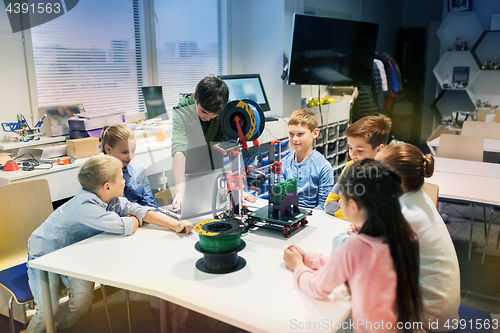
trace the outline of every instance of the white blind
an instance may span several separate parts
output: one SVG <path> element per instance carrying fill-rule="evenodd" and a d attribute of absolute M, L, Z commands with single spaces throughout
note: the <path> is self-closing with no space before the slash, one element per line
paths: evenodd
<path fill-rule="evenodd" d="M 222 74 L 221 41 L 220 0 L 173 0 L 169 1 L 161 0 L 155 0 L 154 5 L 157 21 L 155 30 L 156 38 L 158 77 L 158 82 L 162 87 L 166 108 L 170 109 L 178 103 L 180 93 L 192 93 L 200 79 L 206 76 Z"/>
<path fill-rule="evenodd" d="M 49 106 L 82 103 L 87 111 L 96 111 L 119 110 L 126 112 L 136 112 L 142 110 L 142 94 L 138 91 L 142 84 L 142 65 L 140 57 L 140 49 L 137 0 L 121 1 L 84 0 L 78 3 L 73 9 L 57 19 L 31 29 L 32 36 L 39 106 Z"/>

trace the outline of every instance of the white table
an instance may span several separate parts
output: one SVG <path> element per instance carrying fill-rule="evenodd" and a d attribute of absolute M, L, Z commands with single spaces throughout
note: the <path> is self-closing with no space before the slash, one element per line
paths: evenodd
<path fill-rule="evenodd" d="M 485 137 L 484 142 L 483 151 L 488 152 L 500 153 L 500 140 L 490 139 L 486 139 Z M 436 149 L 439 145 L 440 137 L 439 137 L 427 142 L 427 144 L 432 154 L 432 155 L 436 156 Z"/>
<path fill-rule="evenodd" d="M 478 203 L 496 205 L 500 205 L 500 164 L 442 158 L 435 158 L 435 170 L 433 175 L 428 181 L 439 186 L 439 197 L 451 199 L 455 199 Z"/>
<path fill-rule="evenodd" d="M 500 178 L 500 164 L 480 162 L 476 161 L 461 160 L 455 159 L 438 157 L 434 157 L 435 163 L 435 167 L 434 171 L 439 172 L 450 173 L 462 175 L 468 175 L 485 177 L 492 178 Z"/>
<path fill-rule="evenodd" d="M 32 179 L 48 179 L 52 202 L 54 201 L 70 197 L 75 195 L 80 185 L 77 178 L 79 168 L 88 158 L 76 159 L 75 163 L 67 165 L 58 165 L 54 163 L 52 168 L 44 170 L 38 169 L 31 171 L 6 171 L 0 170 L 0 185 L 8 184 L 17 181 L 22 181 Z M 171 158 L 170 154 L 171 140 L 167 139 L 166 141 L 159 142 L 153 137 L 137 140 L 136 156 L 133 161 L 133 163 L 141 166 L 145 169 L 148 176 L 153 174 L 162 173 L 161 178 L 164 187 L 165 182 L 165 170 L 171 167 Z M 49 165 L 44 165 L 41 167 L 49 167 Z"/>
<path fill-rule="evenodd" d="M 203 256 L 193 248 L 198 239 L 197 233 L 183 236 L 156 226 L 141 227 L 134 235 L 128 237 L 106 234 L 101 234 L 31 261 L 30 267 L 71 276 L 158 297 L 252 332 L 295 332 L 301 323 L 333 323 L 331 329 L 325 331 L 336 332 L 335 323 L 342 324 L 350 314 L 350 301 L 321 301 L 310 298 L 298 289 L 293 280 L 293 273 L 284 267 L 283 249 L 290 244 L 298 244 L 307 251 L 327 253 L 331 252 L 331 240 L 338 234 L 348 229 L 349 225 L 346 221 L 329 216 L 325 212 L 315 211 L 313 215 L 308 217 L 309 225 L 288 239 L 282 237 L 281 233 L 261 229 L 252 231 L 242 238 L 246 243 L 246 248 L 238 254 L 248 262 L 242 270 L 228 274 L 218 275 L 204 273 L 196 269 L 195 262 Z M 43 296 L 49 297 L 48 284 L 43 284 Z M 47 333 L 53 328 L 50 318 L 47 322 Z M 47 278 L 47 273 L 42 271 L 42 280 Z M 45 305 L 51 303 L 44 298 Z M 46 308 L 46 314 L 52 313 Z"/>
<path fill-rule="evenodd" d="M 429 182 L 439 186 L 439 198 L 460 200 L 472 203 L 495 205 L 500 205 L 500 164 L 442 158 L 435 158 L 435 171 Z M 469 260 L 471 256 L 473 224 L 474 217 L 472 213 L 471 220 L 469 251 Z M 485 256 L 486 248 L 491 224 L 489 224 L 486 238 L 485 247 L 483 251 L 483 262 Z"/>

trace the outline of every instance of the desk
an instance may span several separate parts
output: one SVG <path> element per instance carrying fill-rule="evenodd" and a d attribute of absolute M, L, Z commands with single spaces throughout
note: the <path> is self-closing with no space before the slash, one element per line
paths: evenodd
<path fill-rule="evenodd" d="M 60 165 L 54 164 L 52 168 L 46 170 L 22 171 L 0 171 L 0 186 L 17 181 L 22 181 L 30 179 L 48 179 L 52 201 L 58 200 L 74 196 L 80 186 L 77 176 L 80 167 L 88 158 L 76 159 L 75 163 L 67 165 Z M 137 140 L 136 156 L 133 161 L 133 163 L 141 166 L 145 169 L 148 176 L 154 174 L 161 173 L 161 185 L 165 187 L 165 170 L 171 167 L 171 158 L 170 154 L 171 140 L 159 142 L 153 137 L 152 138 L 140 139 Z"/>
<path fill-rule="evenodd" d="M 439 186 L 439 197 L 444 198 L 462 200 L 477 203 L 496 205 L 500 205 L 500 164 L 487 163 L 454 159 L 440 158 L 435 158 L 435 170 L 433 175 L 428 181 Z"/>
<path fill-rule="evenodd" d="M 101 234 L 31 261 L 30 267 L 71 276 L 158 297 L 252 332 L 296 332 L 298 327 L 294 328 L 293 323 L 334 322 L 343 323 L 350 314 L 350 301 L 321 301 L 313 299 L 301 292 L 293 282 L 293 273 L 286 268 L 283 259 L 283 249 L 290 244 L 298 244 L 307 251 L 327 253 L 331 252 L 331 240 L 338 234 L 348 229 L 349 222 L 332 217 L 321 211 L 315 211 L 309 218 L 309 225 L 288 239 L 284 238 L 280 234 L 265 230 L 252 231 L 243 237 L 247 247 L 238 254 L 248 262 L 241 271 L 223 275 L 212 275 L 197 270 L 194 263 L 203 256 L 193 248 L 199 237 L 196 233 L 186 236 L 179 235 L 160 227 L 150 226 L 139 228 L 135 234 L 129 237 L 106 234 Z M 47 333 L 54 327 L 47 320 Z M 332 328 L 324 332 L 336 331 L 334 324 Z M 48 286 L 42 290 L 48 296 Z M 127 260 L 115 260 L 118 258 L 127 258 Z M 47 314 L 52 312 L 46 309 Z"/>
<path fill-rule="evenodd" d="M 485 137 L 484 141 L 484 145 L 483 149 L 485 152 L 489 152 L 500 153 L 500 140 L 490 139 L 486 139 Z M 433 156 L 436 156 L 436 149 L 438 148 L 440 139 L 439 137 L 427 142 L 427 144 Z"/>
<path fill-rule="evenodd" d="M 451 173 L 461 175 L 468 175 L 485 177 L 492 178 L 500 178 L 500 164 L 473 161 L 453 159 L 449 158 L 435 157 L 434 156 L 435 164 L 434 172 L 438 172 Z"/>

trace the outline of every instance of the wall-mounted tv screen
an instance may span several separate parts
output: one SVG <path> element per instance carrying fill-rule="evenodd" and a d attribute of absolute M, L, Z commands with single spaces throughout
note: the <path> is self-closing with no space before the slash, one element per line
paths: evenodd
<path fill-rule="evenodd" d="M 376 47 L 378 24 L 348 20 L 298 14 L 294 14 L 291 51 L 289 60 L 288 84 L 306 84 L 344 86 L 357 86 L 370 84 L 374 56 Z"/>

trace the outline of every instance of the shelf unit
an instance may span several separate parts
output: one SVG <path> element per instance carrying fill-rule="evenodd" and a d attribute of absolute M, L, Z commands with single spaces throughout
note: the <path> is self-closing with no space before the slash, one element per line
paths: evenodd
<path fill-rule="evenodd" d="M 467 111 L 472 112 L 476 110 L 476 108 L 474 104 L 471 100 L 469 93 L 465 90 L 457 90 L 450 89 L 452 90 L 442 90 L 441 92 L 432 104 L 431 108 L 436 114 L 438 116 L 445 118 L 451 118 L 453 111 Z"/>
<path fill-rule="evenodd" d="M 454 51 L 454 45 L 458 38 L 469 43 L 469 50 L 471 49 L 484 31 L 483 27 L 475 12 L 471 11 L 467 11 L 465 12 L 449 13 L 438 29 L 437 34 L 442 46 L 443 46 L 446 51 Z"/>
<path fill-rule="evenodd" d="M 487 100 L 492 105 L 500 105 L 500 71 L 496 70 L 484 70 L 479 72 L 479 73 L 468 89 L 469 95 L 471 99 L 475 101 L 480 100 L 484 101 Z"/>
<path fill-rule="evenodd" d="M 349 101 L 343 101 L 341 100 L 336 103 L 322 106 L 323 121 L 324 125 L 319 125 L 320 134 L 314 141 L 313 148 L 322 154 L 331 164 L 334 172 L 334 177 L 341 172 L 347 160 L 347 140 L 343 133 L 349 124 L 349 115 L 350 105 Z M 319 107 L 315 107 L 310 109 L 317 115 L 318 119 L 321 119 Z"/>
<path fill-rule="evenodd" d="M 484 65 L 486 61 L 490 61 L 494 59 L 500 63 L 500 30 L 498 31 L 484 31 L 483 33 L 471 50 L 473 56 L 477 63 L 478 67 L 482 70 L 494 70 L 496 69 L 488 68 Z M 496 70 L 500 70 L 500 66 L 499 66 Z"/>
<path fill-rule="evenodd" d="M 441 58 L 437 64 L 434 69 L 434 74 L 440 85 L 444 89 L 448 89 L 443 87 L 446 79 L 448 76 L 448 84 L 451 88 L 452 81 L 453 79 L 454 67 L 469 67 L 469 75 L 468 82 L 472 82 L 476 76 L 479 72 L 479 68 L 471 52 L 467 51 L 449 51 L 444 54 Z"/>
<path fill-rule="evenodd" d="M 485 31 L 478 17 L 474 11 L 466 11 L 468 12 L 449 13 L 437 31 L 440 42 L 446 51 L 433 70 L 436 78 L 442 89 L 448 74 L 448 84 L 451 88 L 442 90 L 431 106 L 438 116 L 445 118 L 450 117 L 452 111 L 476 111 L 476 100 L 487 100 L 493 105 L 500 105 L 500 70 L 490 70 L 483 68 L 486 60 L 492 60 L 495 56 L 500 62 L 500 31 Z M 465 89 L 452 89 L 453 67 L 469 67 L 469 74 L 468 83 Z M 469 50 L 456 51 L 454 45 L 458 38 L 462 41 L 468 41 Z"/>

